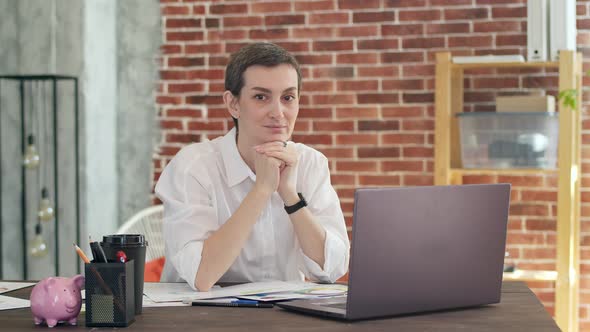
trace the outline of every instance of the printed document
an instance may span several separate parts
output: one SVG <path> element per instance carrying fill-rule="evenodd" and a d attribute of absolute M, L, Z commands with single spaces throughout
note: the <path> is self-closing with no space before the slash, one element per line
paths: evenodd
<path fill-rule="evenodd" d="M 269 294 L 274 293 L 300 291 L 309 288 L 310 283 L 296 282 L 272 281 L 268 282 L 256 282 L 224 287 L 215 287 L 207 292 L 199 292 L 192 290 L 187 283 L 144 283 L 144 294 L 150 298 L 153 302 L 173 302 L 187 300 L 197 300 L 218 298 L 231 297 L 242 297 L 247 295 L 260 294 Z"/>

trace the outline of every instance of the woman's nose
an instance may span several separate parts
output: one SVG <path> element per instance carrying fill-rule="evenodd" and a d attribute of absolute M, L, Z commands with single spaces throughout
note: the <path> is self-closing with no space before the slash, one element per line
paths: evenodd
<path fill-rule="evenodd" d="M 272 118 L 280 118 L 284 117 L 284 111 L 283 107 L 284 107 L 280 102 L 273 103 L 269 114 Z"/>

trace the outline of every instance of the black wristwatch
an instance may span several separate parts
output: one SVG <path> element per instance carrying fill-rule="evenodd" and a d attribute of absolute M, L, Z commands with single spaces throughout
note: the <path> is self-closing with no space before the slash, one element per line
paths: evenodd
<path fill-rule="evenodd" d="M 287 214 L 291 214 L 308 205 L 305 199 L 301 193 L 298 193 L 298 195 L 300 199 L 301 200 L 293 205 L 284 207 Z"/>

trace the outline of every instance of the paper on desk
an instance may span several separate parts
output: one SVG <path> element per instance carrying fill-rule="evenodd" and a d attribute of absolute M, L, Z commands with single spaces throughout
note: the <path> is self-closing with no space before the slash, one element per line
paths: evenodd
<path fill-rule="evenodd" d="M 267 293 L 283 292 L 295 290 L 300 288 L 300 284 L 296 283 L 291 283 L 280 281 L 272 281 L 268 282 L 257 282 L 225 287 L 215 288 L 207 292 L 199 292 L 192 290 L 187 283 L 144 283 L 144 294 L 148 296 L 153 302 L 172 302 L 181 301 L 185 299 L 195 300 L 238 296 L 254 294 Z"/>
<path fill-rule="evenodd" d="M 145 295 L 143 295 L 142 303 L 142 307 L 157 307 L 178 306 L 186 306 L 191 304 L 184 304 L 181 302 L 155 302 Z M 81 290 L 82 299 L 85 299 L 85 290 Z"/>
<path fill-rule="evenodd" d="M 0 296 L 0 310 L 4 310 L 21 308 L 25 308 L 30 307 L 30 301 L 28 300 L 1 295 Z"/>
<path fill-rule="evenodd" d="M 190 306 L 191 304 L 192 303 L 174 302 L 155 302 L 145 295 L 144 294 L 143 299 L 142 307 L 146 308 L 147 307 L 160 307 L 179 306 Z"/>
<path fill-rule="evenodd" d="M 306 283 L 298 284 L 300 288 L 292 291 L 267 294 L 268 293 L 255 294 L 253 295 L 237 296 L 241 299 L 245 299 L 266 302 L 299 299 L 312 299 L 332 297 L 338 297 L 347 295 L 348 286 L 341 284 L 326 284 Z"/>
<path fill-rule="evenodd" d="M 35 283 L 25 282 L 11 282 L 1 281 L 0 284 L 0 294 L 18 289 L 19 289 L 35 285 Z"/>

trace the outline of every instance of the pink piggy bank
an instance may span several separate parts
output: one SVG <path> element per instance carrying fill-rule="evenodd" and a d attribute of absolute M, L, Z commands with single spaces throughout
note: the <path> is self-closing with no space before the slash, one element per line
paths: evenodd
<path fill-rule="evenodd" d="M 71 278 L 55 277 L 45 278 L 35 285 L 30 296 L 31 307 L 34 323 L 38 325 L 45 321 L 49 327 L 53 327 L 59 322 L 66 321 L 73 325 L 77 325 L 77 317 L 81 308 L 81 288 L 83 287 L 85 279 L 83 275 L 77 275 Z"/>

